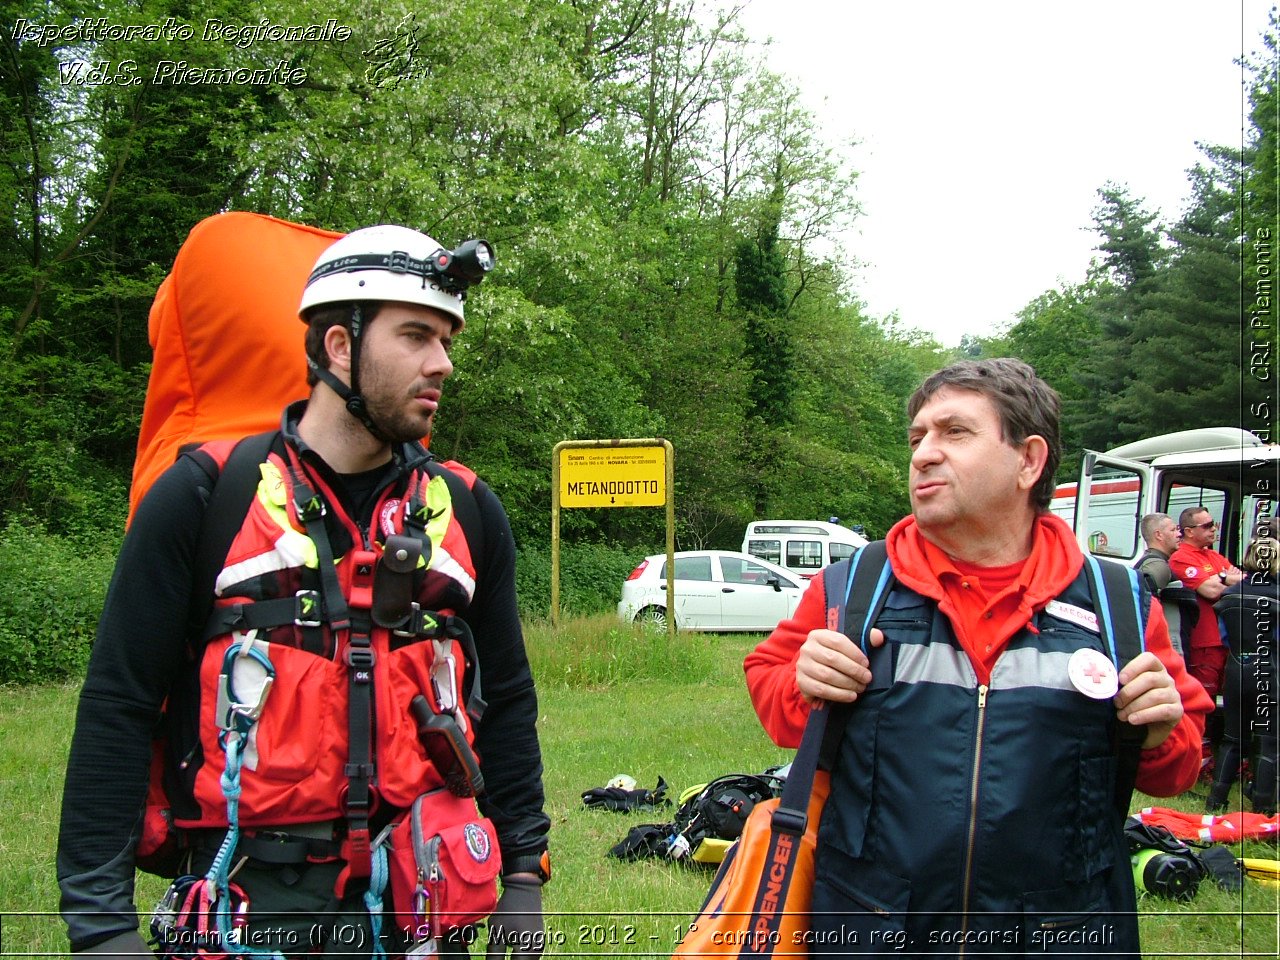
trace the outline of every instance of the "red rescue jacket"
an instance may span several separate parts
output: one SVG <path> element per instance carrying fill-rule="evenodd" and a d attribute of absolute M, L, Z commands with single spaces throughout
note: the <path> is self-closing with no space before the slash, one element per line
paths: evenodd
<path fill-rule="evenodd" d="M 264 609 L 275 624 L 259 627 L 254 643 L 268 658 L 276 673 L 244 753 L 239 814 L 242 826 L 284 826 L 342 817 L 350 741 L 351 637 L 362 621 L 368 630 L 372 677 L 373 790 L 381 802 L 406 809 L 417 796 L 444 783 L 418 737 L 409 701 L 424 695 L 434 712 L 451 712 L 471 742 L 475 734 L 466 710 L 467 672 L 474 669 L 474 649 L 438 628 L 473 596 L 476 572 L 471 550 L 453 505 L 454 493 L 443 466 L 427 461 L 378 493 L 370 531 L 362 531 L 337 496 L 291 445 L 262 463 L 259 487 L 217 578 L 211 636 L 200 650 L 195 697 L 188 698 L 199 743 L 184 779 L 194 806 L 174 801 L 174 822 L 182 828 L 227 826 L 227 803 L 220 784 L 225 761 L 219 718 L 226 708 L 228 651 L 241 645 L 248 630 L 223 629 L 237 623 L 253 623 Z M 393 629 L 370 622 L 376 572 L 389 536 L 418 536 L 423 554 L 411 576 L 415 621 Z M 299 480 L 324 500 L 329 544 L 318 543 L 296 504 Z M 329 549 L 350 624 L 326 622 L 336 605 L 325 594 L 321 572 Z M 251 705 L 261 696 L 260 673 L 231 672 L 236 698 Z M 221 465 L 234 444 L 221 442 L 203 448 Z M 475 475 L 453 464 L 469 491 Z M 412 515 L 425 521 L 414 534 Z"/>

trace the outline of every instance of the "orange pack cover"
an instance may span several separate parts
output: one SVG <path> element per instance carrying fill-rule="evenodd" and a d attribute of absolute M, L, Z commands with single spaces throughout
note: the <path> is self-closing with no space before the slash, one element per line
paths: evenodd
<path fill-rule="evenodd" d="M 296 314 L 304 284 L 320 253 L 343 235 L 254 213 L 230 212 L 208 217 L 193 228 L 176 256 L 173 268 L 158 289 L 149 317 L 149 338 L 153 351 L 153 365 L 147 390 L 130 493 L 130 519 L 147 489 L 187 445 L 218 439 L 237 438 L 274 428 L 285 405 L 307 396 L 304 326 Z"/>

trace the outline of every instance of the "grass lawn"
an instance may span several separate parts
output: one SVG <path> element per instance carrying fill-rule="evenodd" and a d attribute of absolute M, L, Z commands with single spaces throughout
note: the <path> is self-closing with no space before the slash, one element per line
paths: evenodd
<path fill-rule="evenodd" d="M 649 861 L 623 863 L 606 855 L 633 825 L 669 820 L 675 808 L 655 813 L 621 814 L 583 808 L 581 793 L 625 772 L 650 789 L 663 776 L 674 799 L 683 789 L 730 772 L 757 772 L 789 758 L 762 733 L 747 700 L 741 678 L 741 659 L 758 637 L 679 637 L 675 642 L 626 630 L 604 618 L 566 623 L 562 634 L 536 623 L 528 629 L 531 656 L 540 679 L 541 727 L 556 879 L 545 890 L 550 955 L 591 954 L 667 955 L 699 906 L 711 877 L 709 869 Z M 58 918 L 54 860 L 63 767 L 74 714 L 76 686 L 7 689 L 0 703 L 0 889 L 3 935 L 0 952 L 8 954 L 62 954 L 66 948 L 64 930 Z M 1192 902 L 1182 904 L 1146 896 L 1140 901 L 1145 956 L 1276 957 L 1280 888 L 1249 882 L 1243 892 L 1227 893 L 1206 882 Z M 144 875 L 137 890 L 140 910 L 147 914 L 166 884 Z M 1169 801 L 1134 797 L 1134 808 L 1149 804 L 1201 810 L 1204 798 L 1193 793 Z M 1274 860 L 1279 854 L 1273 844 L 1246 844 L 1245 854 Z"/>

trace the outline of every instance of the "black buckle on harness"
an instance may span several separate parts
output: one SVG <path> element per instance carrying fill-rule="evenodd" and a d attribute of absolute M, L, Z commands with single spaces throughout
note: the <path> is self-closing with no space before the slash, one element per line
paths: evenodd
<path fill-rule="evenodd" d="M 417 636 L 420 632 L 419 627 L 421 612 L 420 605 L 416 602 L 411 602 L 410 607 L 410 612 L 403 626 L 392 631 L 394 636 L 405 638 L 411 638 Z"/>
<path fill-rule="evenodd" d="M 321 519 L 326 515 L 327 511 L 323 498 L 317 494 L 313 493 L 306 501 L 295 500 L 295 506 L 299 519 L 305 524 Z"/>
<path fill-rule="evenodd" d="M 320 592 L 313 590 L 300 590 L 295 593 L 295 601 L 296 609 L 294 624 L 301 628 L 319 628 L 322 624 L 322 609 Z"/>
<path fill-rule="evenodd" d="M 361 671 L 369 671 L 373 666 L 376 660 L 374 652 L 370 648 L 351 645 L 347 649 L 345 656 L 345 662 L 354 672 Z M 368 676 L 362 678 L 366 683 L 372 678 Z"/>
<path fill-rule="evenodd" d="M 411 611 L 403 626 L 392 631 L 395 636 L 405 638 L 424 637 L 437 638 L 445 635 L 445 630 L 449 617 L 433 611 L 424 611 L 417 602 L 412 602 Z"/>
<path fill-rule="evenodd" d="M 375 773 L 375 765 L 371 763 L 346 763 L 344 767 L 344 773 L 348 779 L 361 778 L 371 780 Z M 368 811 L 370 807 L 370 801 L 351 800 L 349 795 L 344 806 L 348 814 L 354 811 Z"/>
<path fill-rule="evenodd" d="M 295 865 L 312 862 L 328 862 L 336 859 L 341 855 L 342 841 L 333 838 L 327 839 L 297 836 L 281 832 L 258 831 L 242 833 L 237 844 L 237 854 L 249 857 L 262 863 L 274 865 Z"/>
<path fill-rule="evenodd" d="M 242 603 L 236 603 L 225 609 L 224 618 L 224 624 L 229 631 L 240 632 L 247 632 L 249 628 L 245 614 L 246 605 Z"/>

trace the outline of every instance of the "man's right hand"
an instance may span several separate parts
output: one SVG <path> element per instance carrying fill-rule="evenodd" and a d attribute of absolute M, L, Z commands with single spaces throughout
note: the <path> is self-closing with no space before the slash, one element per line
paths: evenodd
<path fill-rule="evenodd" d="M 799 651 L 796 662 L 797 686 L 807 702 L 818 700 L 847 703 L 855 701 L 871 681 L 869 661 L 857 644 L 839 632 L 823 629 L 811 631 Z M 873 627 L 868 635 L 871 646 L 878 647 L 884 643 L 883 631 Z"/>
<path fill-rule="evenodd" d="M 133 930 L 110 938 L 91 947 L 76 952 L 73 956 L 85 956 L 92 955 L 96 958 L 105 958 L 105 960 L 113 960 L 127 958 L 154 958 L 154 954 L 144 941 L 139 931 Z"/>

